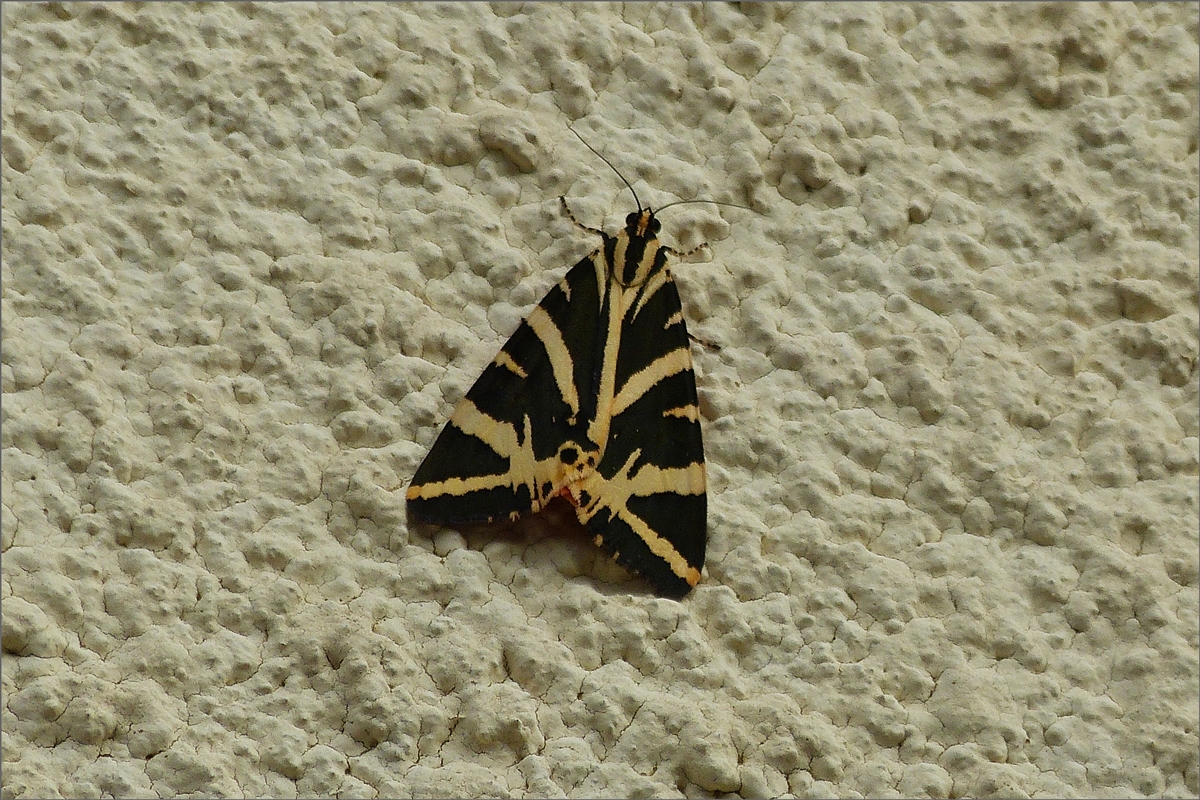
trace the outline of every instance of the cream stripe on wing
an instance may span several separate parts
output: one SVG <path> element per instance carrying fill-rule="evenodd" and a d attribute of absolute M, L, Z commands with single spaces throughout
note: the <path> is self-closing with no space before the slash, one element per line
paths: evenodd
<path fill-rule="evenodd" d="M 598 297 L 603 298 L 607 287 L 610 281 L 609 267 L 605 259 L 604 249 L 600 248 L 592 253 L 589 257 L 593 266 L 597 292 Z"/>
<path fill-rule="evenodd" d="M 634 403 L 661 380 L 692 368 L 690 352 L 686 347 L 680 347 L 659 358 L 628 378 L 613 401 L 611 414 L 615 417 Z"/>
<path fill-rule="evenodd" d="M 644 285 L 640 296 L 627 321 L 632 322 L 637 316 L 643 307 L 654 295 L 659 290 L 671 280 L 671 276 L 668 268 L 664 267 L 663 269 L 653 275 Z"/>
<path fill-rule="evenodd" d="M 647 239 L 642 257 L 638 264 L 634 279 L 630 284 L 631 288 L 645 283 L 650 275 L 655 263 L 659 249 L 657 239 Z M 664 269 L 657 274 L 660 278 L 670 277 L 668 271 Z"/>
<path fill-rule="evenodd" d="M 509 475 L 511 479 L 511 485 L 514 490 L 520 485 L 525 485 L 530 492 L 530 496 L 536 498 L 536 488 L 542 480 L 541 471 L 533 450 L 531 418 L 526 414 L 524 418 L 524 434 L 522 446 L 510 454 Z"/>
<path fill-rule="evenodd" d="M 501 349 L 495 358 L 494 363 L 507 369 L 519 377 L 523 379 L 528 377 L 526 371 L 511 357 L 507 351 Z"/>
<path fill-rule="evenodd" d="M 634 290 L 622 290 L 614 280 L 607 287 L 607 298 L 609 314 L 605 329 L 606 336 L 601 358 L 600 373 L 597 388 L 596 406 L 597 412 L 589 425 L 589 438 L 594 442 L 607 444 L 613 414 L 610 410 L 613 397 L 616 391 L 616 369 L 622 331 L 622 323 L 627 307 L 627 303 Z"/>
<path fill-rule="evenodd" d="M 463 495 L 471 492 L 506 486 L 516 492 L 518 487 L 525 486 L 529 491 L 533 512 L 538 510 L 561 489 L 560 466 L 557 456 L 539 460 L 534 456 L 530 418 L 526 415 L 524 419 L 524 444 L 518 443 L 515 429 L 511 424 L 498 421 L 481 412 L 470 400 L 464 399 L 458 404 L 449 422 L 464 433 L 479 439 L 499 455 L 509 460 L 509 468 L 500 473 L 448 479 L 440 481 L 410 486 L 406 493 L 407 499 L 427 499 L 444 495 Z M 553 486 L 548 493 L 541 491 L 546 482 Z"/>
<path fill-rule="evenodd" d="M 471 492 L 501 487 L 511 487 L 512 481 L 508 472 L 501 474 L 484 475 L 465 478 L 449 478 L 445 480 L 410 486 L 406 493 L 406 499 L 410 500 L 421 499 L 428 499 L 445 495 L 460 496 Z"/>
<path fill-rule="evenodd" d="M 660 468 L 651 464 L 643 465 L 629 482 L 634 496 L 646 496 L 663 493 L 673 493 L 681 495 L 704 495 L 706 482 L 705 467 L 702 462 L 696 462 L 681 468 Z"/>
<path fill-rule="evenodd" d="M 676 417 L 689 420 L 695 422 L 699 420 L 699 412 L 697 406 L 693 404 L 688 404 L 690 405 L 664 410 L 663 417 Z"/>
<path fill-rule="evenodd" d="M 483 413 L 469 399 L 463 398 L 455 408 L 449 422 L 466 434 L 473 436 L 481 440 L 500 456 L 511 459 L 520 449 L 515 428 L 509 423 L 499 421 Z"/>
<path fill-rule="evenodd" d="M 555 380 L 561 396 L 573 415 L 579 412 L 579 398 L 574 382 L 574 368 L 572 356 L 564 341 L 562 333 L 546 311 L 540 305 L 535 307 L 526 319 L 527 323 L 542 342 L 550 361 Z"/>
<path fill-rule="evenodd" d="M 700 581 L 700 572 L 690 565 L 687 561 L 669 541 L 659 535 L 641 519 L 624 508 L 617 510 L 617 516 L 632 528 L 635 533 L 642 539 L 651 552 L 666 561 L 673 573 L 684 580 L 692 587 Z"/>

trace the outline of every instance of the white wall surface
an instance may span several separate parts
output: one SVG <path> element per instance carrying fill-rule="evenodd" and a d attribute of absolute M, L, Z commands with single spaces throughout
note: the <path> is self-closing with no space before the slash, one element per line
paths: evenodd
<path fill-rule="evenodd" d="M 3 796 L 1197 796 L 1197 311 L 1197 10 L 1195 4 L 579 5 L 5 5 L 3 17 L 3 576 Z M 406 526 L 403 489 L 452 408 L 530 307 L 595 243 L 561 215 L 561 194 L 585 223 L 613 230 L 634 203 L 620 181 L 568 131 L 569 123 L 610 159 L 651 206 L 702 196 L 753 207 L 680 206 L 663 213 L 665 239 L 684 250 L 706 241 L 710 251 L 676 267 L 691 332 L 720 346 L 695 348 L 709 471 L 709 553 L 703 583 L 681 603 L 655 598 L 561 516 L 469 532 Z"/>

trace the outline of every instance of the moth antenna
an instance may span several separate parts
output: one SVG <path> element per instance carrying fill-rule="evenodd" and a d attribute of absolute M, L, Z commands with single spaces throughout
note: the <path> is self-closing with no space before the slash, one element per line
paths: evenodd
<path fill-rule="evenodd" d="M 635 191 L 632 186 L 608 159 L 591 145 L 569 124 L 567 124 L 568 129 L 577 136 L 584 145 L 612 169 L 631 191 L 638 206 L 639 212 L 643 209 Z"/>
<path fill-rule="evenodd" d="M 705 203 L 736 208 L 753 212 L 754 210 L 746 206 L 728 202 L 719 201 L 708 199 L 695 199 L 691 200 L 681 200 L 672 202 L 660 207 L 657 213 L 661 213 L 664 210 L 672 206 L 683 204 L 700 203 Z"/>

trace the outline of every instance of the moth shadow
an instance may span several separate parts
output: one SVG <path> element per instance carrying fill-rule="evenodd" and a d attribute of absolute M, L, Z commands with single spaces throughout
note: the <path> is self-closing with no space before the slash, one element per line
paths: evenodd
<path fill-rule="evenodd" d="M 516 519 L 477 523 L 426 523 L 409 520 L 409 532 L 427 538 L 440 555 L 444 555 L 437 542 L 439 532 L 447 529 L 459 532 L 470 549 L 484 552 L 498 574 L 513 573 L 513 584 L 520 581 L 555 590 L 552 574 L 557 573 L 566 581 L 576 578 L 584 578 L 603 595 L 642 594 L 654 596 L 648 585 L 613 560 L 593 543 L 593 534 L 580 522 L 572 505 L 564 498 L 555 498 L 540 512 L 522 515 Z"/>

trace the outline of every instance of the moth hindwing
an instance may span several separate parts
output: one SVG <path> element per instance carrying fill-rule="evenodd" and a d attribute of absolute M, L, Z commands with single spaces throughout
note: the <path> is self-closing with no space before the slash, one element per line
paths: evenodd
<path fill-rule="evenodd" d="M 681 597 L 699 582 L 706 546 L 706 478 L 694 372 L 680 297 L 667 263 L 674 251 L 658 243 L 660 224 L 651 209 L 638 208 L 614 237 L 598 230 L 603 245 L 577 263 L 529 314 L 458 405 L 413 478 L 406 495 L 411 520 L 450 525 L 494 521 L 540 510 L 556 496 L 569 500 L 596 543 L 623 566 L 643 576 L 662 596 Z"/>

